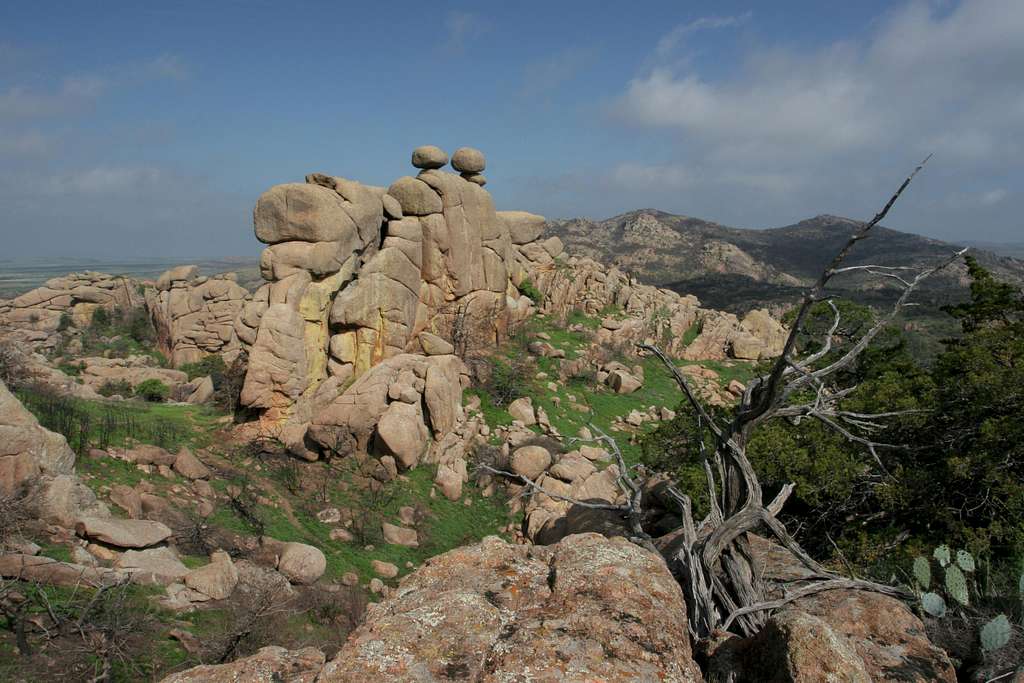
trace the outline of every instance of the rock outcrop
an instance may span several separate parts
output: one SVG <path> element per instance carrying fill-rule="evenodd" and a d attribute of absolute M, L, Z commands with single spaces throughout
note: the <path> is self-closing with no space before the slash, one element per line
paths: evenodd
<path fill-rule="evenodd" d="M 42 286 L 8 301 L 0 300 L 0 325 L 4 324 L 49 333 L 56 332 L 62 325 L 62 317 L 66 316 L 65 323 L 81 328 L 87 327 L 91 322 L 93 313 L 100 308 L 130 310 L 143 304 L 143 299 L 136 281 L 131 278 L 94 272 L 81 272 L 50 279 Z"/>
<path fill-rule="evenodd" d="M 639 283 L 635 278 L 614 267 L 609 268 L 593 260 L 573 256 L 556 260 L 563 248 L 556 237 L 513 246 L 523 268 L 514 274 L 518 286 L 528 280 L 544 298 L 540 303 L 540 312 L 563 316 L 576 309 L 595 316 L 608 308 L 620 309 L 625 316 L 605 318 L 596 338 L 598 342 L 633 346 L 638 343 L 656 343 L 670 356 L 694 360 L 719 360 L 732 357 L 744 360 L 757 360 L 779 355 L 785 342 L 786 330 L 765 311 L 752 311 L 741 321 L 734 314 L 702 308 L 695 296 L 683 296 L 673 291 Z M 534 235 L 536 222 L 520 216 L 518 221 L 525 226 L 516 229 L 527 237 Z"/>
<path fill-rule="evenodd" d="M 701 673 L 691 656 L 683 595 L 662 559 L 624 540 L 587 534 L 568 537 L 557 545 L 546 547 L 513 546 L 493 537 L 430 559 L 424 566 L 402 580 L 394 596 L 371 607 L 364 624 L 352 634 L 339 653 L 321 670 L 319 682 L 380 680 L 399 681 L 447 680 L 486 681 L 522 680 L 597 681 L 702 681 Z"/>
<path fill-rule="evenodd" d="M 384 415 L 378 390 L 372 390 L 370 424 L 352 408 L 330 407 L 366 404 L 367 382 L 352 384 L 386 360 L 408 353 L 440 358 L 452 355 L 454 337 L 471 335 L 481 344 L 493 343 L 510 322 L 529 313 L 529 300 L 521 297 L 509 274 L 520 267 L 513 251 L 508 221 L 496 212 L 489 193 L 482 188 L 479 175 L 486 163 L 481 152 L 466 147 L 455 154 L 461 176 L 440 170 L 449 160 L 443 150 L 427 146 L 413 152 L 413 165 L 423 170 L 415 177 L 400 177 L 386 190 L 323 174 L 309 174 L 305 182 L 275 186 L 259 198 L 254 213 L 255 236 L 268 245 L 261 258 L 261 272 L 268 283 L 256 292 L 235 320 L 235 334 L 249 354 L 249 366 L 241 398 L 243 404 L 260 412 L 262 424 L 282 433 L 289 449 L 308 456 L 305 425 L 313 423 L 313 442 L 332 449 L 348 441 L 338 428 L 344 425 L 359 448 L 366 448 L 378 418 L 385 419 L 385 430 L 374 435 L 378 446 L 406 462 L 417 460 L 412 444 L 427 434 L 417 431 L 416 422 L 428 414 L 434 439 L 450 430 L 451 409 L 440 413 L 426 404 L 424 411 L 396 406 Z M 398 425 L 412 425 L 413 433 L 400 435 Z M 427 393 L 423 401 L 448 402 Z M 412 406 L 411 396 L 392 400 Z M 449 391 L 462 393 L 456 381 Z"/>
<path fill-rule="evenodd" d="M 250 293 L 237 284 L 235 275 L 230 273 L 200 278 L 197 266 L 180 266 L 164 272 L 158 279 L 155 288 L 146 289 L 146 304 L 157 334 L 158 347 L 170 360 L 174 367 L 198 361 L 208 354 L 221 354 L 229 364 L 238 355 L 242 347 L 235 330 L 235 321 L 250 297 Z"/>

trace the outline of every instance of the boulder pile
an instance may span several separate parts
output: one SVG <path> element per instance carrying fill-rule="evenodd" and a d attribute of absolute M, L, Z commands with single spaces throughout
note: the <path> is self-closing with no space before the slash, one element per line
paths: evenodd
<path fill-rule="evenodd" d="M 673 291 L 639 283 L 635 278 L 614 267 L 610 268 L 590 259 L 573 256 L 555 261 L 555 256 L 561 252 L 561 243 L 552 246 L 551 239 L 515 247 L 526 267 L 518 276 L 534 285 L 543 298 L 539 308 L 542 313 L 564 316 L 575 309 L 595 316 L 608 308 L 622 309 L 623 315 L 605 317 L 595 339 L 599 343 L 632 346 L 638 343 L 658 344 L 669 356 L 694 360 L 720 360 L 731 357 L 744 360 L 756 360 L 777 356 L 781 351 L 788 331 L 764 310 L 751 311 L 741 320 L 733 314 L 700 307 L 699 301 L 693 295 L 683 296 Z M 548 248 L 537 248 L 541 243 Z"/>

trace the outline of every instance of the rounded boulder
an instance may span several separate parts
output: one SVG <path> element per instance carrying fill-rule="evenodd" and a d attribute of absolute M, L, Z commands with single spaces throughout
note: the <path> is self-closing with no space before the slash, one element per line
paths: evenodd
<path fill-rule="evenodd" d="M 485 156 L 480 150 L 469 147 L 463 147 L 456 150 L 452 157 L 452 166 L 457 170 L 463 173 L 478 174 L 485 170 L 486 165 Z"/>
<path fill-rule="evenodd" d="M 437 146 L 429 145 L 425 145 L 415 148 L 412 154 L 412 165 L 417 168 L 422 169 L 438 169 L 444 167 L 448 162 L 448 154 Z"/>
<path fill-rule="evenodd" d="M 522 446 L 514 452 L 511 461 L 512 472 L 533 480 L 545 472 L 552 462 L 551 454 L 543 447 L 535 445 Z"/>

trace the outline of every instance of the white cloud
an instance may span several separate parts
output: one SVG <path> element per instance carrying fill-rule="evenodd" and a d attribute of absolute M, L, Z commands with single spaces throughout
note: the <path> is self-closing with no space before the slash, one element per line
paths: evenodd
<path fill-rule="evenodd" d="M 553 92 L 575 77 L 592 62 L 595 54 L 592 50 L 576 47 L 570 47 L 546 58 L 526 65 L 523 71 L 523 81 L 520 92 L 522 97 L 536 97 Z"/>
<path fill-rule="evenodd" d="M 113 194 L 137 190 L 155 189 L 161 184 L 167 174 L 158 168 L 146 167 L 123 167 L 99 166 L 81 171 L 64 174 L 56 177 L 47 185 L 59 193 L 77 193 L 87 195 Z"/>
<path fill-rule="evenodd" d="M 1000 203 L 1007 197 L 1007 191 L 1001 188 L 997 188 L 986 192 L 982 194 L 980 200 L 981 204 L 988 206 Z"/>
<path fill-rule="evenodd" d="M 732 72 L 710 74 L 689 61 L 673 61 L 668 55 L 692 32 L 701 28 L 734 26 L 739 21 L 700 21 L 674 28 L 661 39 L 648 62 L 627 85 L 612 107 L 613 117 L 627 124 L 671 135 L 665 153 L 701 169 L 702 183 L 717 183 L 721 197 L 741 188 L 752 203 L 772 203 L 780 212 L 798 215 L 821 211 L 860 211 L 906 169 L 926 153 L 936 153 L 928 172 L 944 176 L 944 182 L 1000 187 L 1022 180 L 1018 165 L 1024 146 L 1024 3 L 1019 0 L 964 0 L 953 5 L 911 1 L 878 18 L 869 36 L 858 42 L 844 40 L 810 50 L 770 43 L 746 53 Z M 1009 197 L 996 191 L 975 195 L 974 207 L 1004 207 Z M 860 200 L 850 200 L 851 190 L 866 195 Z"/>
<path fill-rule="evenodd" d="M 445 43 L 445 49 L 452 53 L 459 54 L 464 52 L 469 43 L 473 42 L 480 38 L 488 29 L 487 23 L 478 14 L 461 11 L 451 11 L 446 14 L 444 24 L 447 36 Z"/>
<path fill-rule="evenodd" d="M 658 42 L 654 52 L 655 58 L 663 60 L 667 59 L 687 37 L 702 30 L 736 27 L 750 20 L 753 16 L 752 12 L 747 12 L 741 15 L 725 16 L 712 16 L 702 17 L 690 22 L 678 25 L 662 37 Z"/>

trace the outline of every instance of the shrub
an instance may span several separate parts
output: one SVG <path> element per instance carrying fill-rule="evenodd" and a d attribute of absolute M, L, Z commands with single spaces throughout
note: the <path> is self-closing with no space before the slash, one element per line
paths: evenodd
<path fill-rule="evenodd" d="M 197 362 L 184 364 L 179 369 L 187 373 L 190 381 L 200 377 L 209 376 L 213 383 L 215 389 L 219 388 L 223 382 L 228 367 L 220 355 L 215 354 L 206 356 Z"/>
<path fill-rule="evenodd" d="M 530 298 L 535 304 L 543 304 L 544 296 L 529 279 L 525 279 L 518 287 L 520 293 Z"/>
<path fill-rule="evenodd" d="M 111 324 L 111 314 L 104 308 L 100 307 L 94 311 L 91 319 L 89 328 L 90 330 L 99 334 L 104 334 L 108 332 Z"/>
<path fill-rule="evenodd" d="M 63 312 L 60 317 L 57 329 L 58 333 L 64 331 L 72 327 L 73 322 L 71 317 L 68 312 Z"/>
<path fill-rule="evenodd" d="M 134 390 L 135 396 L 151 402 L 160 402 L 167 399 L 170 393 L 168 386 L 158 379 L 153 378 L 141 382 Z"/>
<path fill-rule="evenodd" d="M 226 411 L 233 412 L 237 409 L 248 366 L 248 356 L 243 352 L 222 373 L 219 381 L 212 377 L 215 389 L 213 397 L 213 404 Z M 220 356 L 215 356 L 220 360 Z"/>
<path fill-rule="evenodd" d="M 124 379 L 117 380 L 108 380 L 103 383 L 96 392 L 103 396 L 108 397 L 118 395 L 122 397 L 126 397 L 131 396 L 134 392 L 131 383 Z"/>

